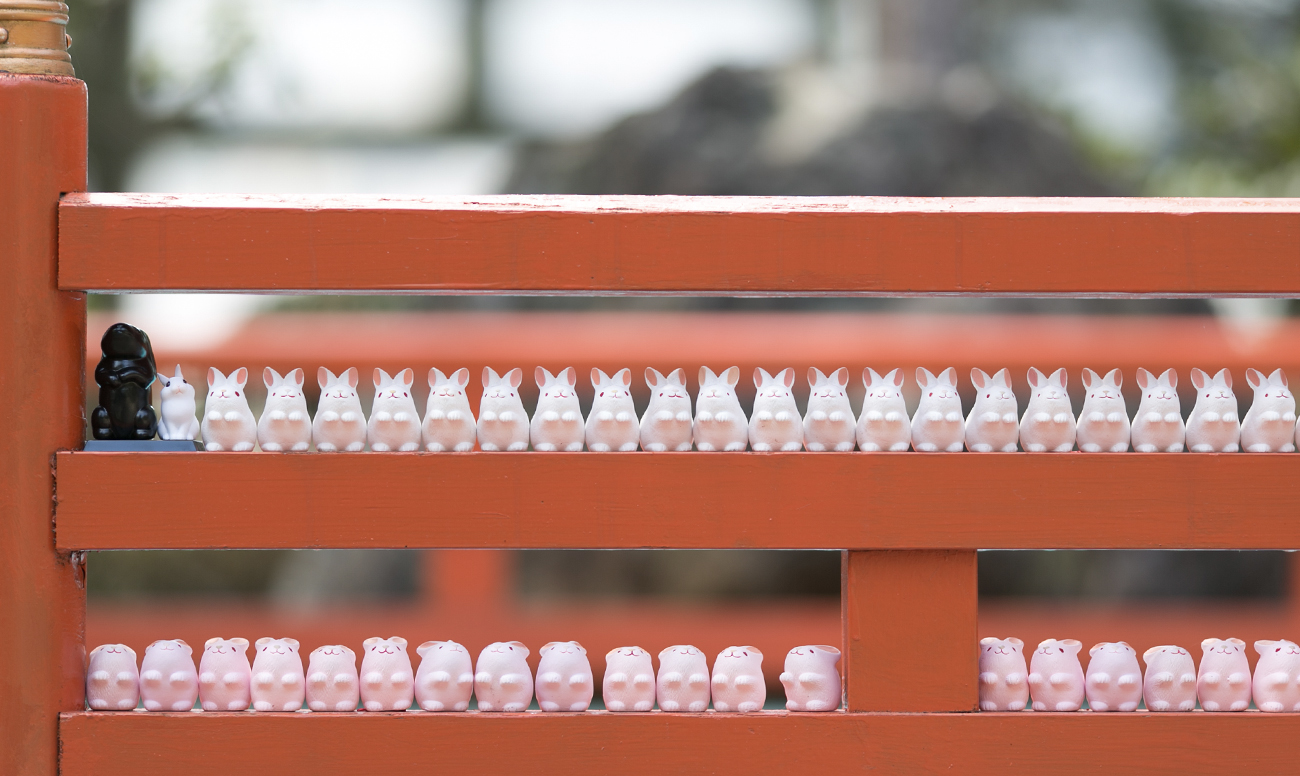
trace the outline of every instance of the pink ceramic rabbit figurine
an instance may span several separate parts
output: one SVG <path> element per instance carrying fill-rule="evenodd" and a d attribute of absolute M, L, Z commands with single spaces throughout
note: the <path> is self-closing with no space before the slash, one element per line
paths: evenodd
<path fill-rule="evenodd" d="M 200 433 L 200 426 L 196 413 L 195 388 L 183 378 L 181 366 L 177 364 L 174 376 L 170 377 L 159 374 L 161 408 L 158 435 L 162 440 L 194 440 Z"/>
<path fill-rule="evenodd" d="M 314 712 L 352 712 L 357 710 L 360 698 L 359 677 L 354 651 L 345 645 L 327 645 L 316 648 L 309 656 L 309 664 L 306 674 L 306 684 L 305 697 L 308 709 Z"/>
<path fill-rule="evenodd" d="M 1087 367 L 1083 372 L 1083 382 L 1086 392 L 1082 408 L 1077 421 L 1077 439 L 1080 450 L 1084 452 L 1128 452 L 1130 441 L 1130 422 L 1121 389 L 1123 378 L 1119 369 L 1113 369 L 1103 378 Z"/>
<path fill-rule="evenodd" d="M 594 680 L 592 670 L 584 648 L 576 641 L 564 642 L 550 642 L 540 649 L 536 680 L 536 694 L 539 707 L 544 711 L 585 711 L 589 708 L 594 692 Z"/>
<path fill-rule="evenodd" d="M 1262 712 L 1300 712 L 1300 646 L 1288 640 L 1273 641 L 1261 640 L 1255 642 L 1254 647 L 1259 656 L 1253 677 L 1252 692 L 1255 704 Z"/>
<path fill-rule="evenodd" d="M 1175 645 L 1164 645 L 1150 648 L 1142 655 L 1147 667 L 1144 679 L 1143 698 L 1148 711 L 1158 712 L 1175 711 L 1185 712 L 1194 710 L 1196 705 L 1196 668 L 1188 651 Z"/>
<path fill-rule="evenodd" d="M 140 683 L 135 651 L 123 644 L 104 644 L 90 651 L 86 683 L 86 696 L 89 707 L 94 710 L 132 710 L 137 707 L 140 697 Z"/>
<path fill-rule="evenodd" d="M 477 434 L 480 447 L 483 451 L 524 451 L 528 449 L 529 439 L 529 419 L 517 390 L 522 382 L 522 370 L 514 368 L 501 377 L 490 367 L 484 367 L 482 378 L 484 388 L 481 400 L 477 426 Z"/>
<path fill-rule="evenodd" d="M 268 452 L 294 451 L 301 452 L 309 450 L 312 440 L 312 423 L 302 387 L 305 381 L 305 374 L 302 369 L 294 369 L 283 377 L 271 367 L 266 367 L 263 375 L 268 394 L 257 428 L 258 441 L 262 450 Z"/>
<path fill-rule="evenodd" d="M 395 376 L 389 376 L 383 369 L 375 368 L 373 378 L 376 389 L 367 430 L 367 437 L 371 450 L 377 452 L 397 451 L 402 452 L 413 452 L 419 449 L 421 438 L 421 423 L 412 394 L 414 375 L 413 369 L 404 369 Z"/>
<path fill-rule="evenodd" d="M 611 377 L 600 370 L 592 368 L 591 379 L 594 390 L 593 402 L 586 423 L 586 440 L 588 449 L 595 452 L 607 452 L 611 451 L 630 452 L 638 449 L 640 432 L 634 403 L 630 393 L 631 373 L 629 369 L 621 369 Z"/>
<path fill-rule="evenodd" d="M 766 687 L 762 671 L 762 653 L 752 645 L 730 647 L 721 651 L 715 660 L 712 677 L 712 696 L 715 710 L 722 712 L 732 711 L 746 713 L 761 710 L 766 700 Z"/>
<path fill-rule="evenodd" d="M 422 443 L 428 452 L 467 452 L 473 450 L 476 439 L 476 424 L 465 389 L 469 379 L 469 371 L 463 368 L 456 370 L 449 378 L 436 368 L 431 368 L 428 374 L 430 390 L 422 430 Z"/>
<path fill-rule="evenodd" d="M 945 451 L 960 452 L 964 446 L 964 429 L 961 402 L 956 385 L 956 370 L 950 366 L 936 377 L 925 368 L 917 368 L 916 379 L 921 388 L 921 397 L 911 424 L 913 449 L 923 452 Z"/>
<path fill-rule="evenodd" d="M 1286 374 L 1279 368 L 1267 377 L 1257 370 L 1247 369 L 1247 381 L 1254 393 L 1252 404 L 1242 423 L 1240 434 L 1242 448 L 1248 452 L 1294 452 L 1296 448 L 1296 402 L 1289 388 Z"/>
<path fill-rule="evenodd" d="M 251 668 L 247 655 L 249 643 L 245 638 L 226 639 L 211 638 L 206 643 L 199 667 L 199 698 L 201 707 L 206 711 L 242 711 L 247 709 L 251 702 Z"/>
<path fill-rule="evenodd" d="M 192 650 L 182 639 L 155 641 L 146 648 L 140 671 L 140 687 L 144 708 L 148 711 L 187 711 L 192 709 L 198 696 L 198 677 L 192 657 Z"/>
<path fill-rule="evenodd" d="M 318 371 L 318 381 L 321 391 L 316 414 L 313 423 L 313 438 L 317 450 L 321 452 L 360 452 L 366 447 L 367 423 L 356 388 L 359 382 L 359 374 L 355 366 L 336 376 L 323 366 Z"/>
<path fill-rule="evenodd" d="M 887 451 L 902 452 L 909 450 L 911 446 L 912 434 L 905 403 L 901 390 L 904 379 L 900 369 L 893 369 L 883 377 L 870 368 L 865 368 L 862 377 L 866 392 L 856 430 L 858 448 L 865 452 Z"/>
<path fill-rule="evenodd" d="M 1203 653 L 1199 668 L 1197 690 L 1202 709 L 1208 712 L 1225 711 L 1243 711 L 1249 707 L 1252 693 L 1250 669 L 1242 640 L 1234 638 L 1224 640 L 1209 638 L 1202 642 Z"/>
<path fill-rule="evenodd" d="M 748 441 L 747 419 L 734 389 L 739 379 L 739 367 L 732 366 L 719 375 L 715 375 L 710 368 L 702 365 L 699 375 L 700 386 L 696 404 L 696 414 L 693 433 L 698 451 L 745 451 Z"/>
<path fill-rule="evenodd" d="M 414 699 L 414 673 L 406 650 L 407 642 L 403 637 L 382 638 L 370 637 L 363 642 L 364 654 L 360 671 L 360 697 L 363 708 L 368 711 L 403 711 L 410 708 Z"/>
<path fill-rule="evenodd" d="M 837 665 L 841 656 L 840 649 L 826 645 L 806 645 L 791 649 L 787 655 L 782 673 L 779 678 L 785 689 L 787 710 L 798 712 L 824 712 L 837 710 L 841 702 L 841 680 Z"/>
<path fill-rule="evenodd" d="M 691 450 L 693 443 L 691 400 L 685 386 L 685 374 L 683 369 L 676 369 L 666 377 L 652 368 L 646 368 L 645 379 L 650 392 L 650 400 L 640 422 L 640 443 L 643 450 L 654 452 L 675 451 L 683 452 Z"/>
<path fill-rule="evenodd" d="M 1142 391 L 1140 403 L 1132 423 L 1131 432 L 1132 448 L 1138 452 L 1180 452 L 1184 450 L 1185 430 L 1177 388 L 1178 377 L 1174 369 L 1168 369 L 1158 379 L 1142 367 L 1137 372 L 1137 382 Z"/>
<path fill-rule="evenodd" d="M 584 422 L 576 390 L 576 372 L 571 366 L 554 375 L 539 365 L 535 370 L 535 379 L 540 393 L 531 422 L 530 437 L 533 449 L 537 451 L 556 451 L 581 452 L 584 444 Z"/>
<path fill-rule="evenodd" d="M 788 367 L 774 376 L 757 367 L 754 373 L 754 382 L 757 389 L 748 434 L 751 449 L 757 452 L 782 451 L 798 451 L 803 449 L 803 429 L 797 406 L 791 389 L 794 382 L 794 370 Z"/>
<path fill-rule="evenodd" d="M 527 709 L 533 698 L 533 677 L 526 660 L 530 652 L 521 642 L 513 641 L 491 643 L 480 653 L 477 663 L 475 677 L 475 693 L 480 711 L 520 712 Z"/>
<path fill-rule="evenodd" d="M 965 422 L 965 443 L 968 450 L 976 452 L 1013 452 L 1017 451 L 1018 427 L 1018 404 L 1010 384 L 1010 375 L 1007 369 L 1001 369 L 991 377 L 980 369 L 972 368 L 971 379 L 976 391 L 975 402 Z"/>
<path fill-rule="evenodd" d="M 427 641 L 417 647 L 417 653 L 422 659 L 416 675 L 416 700 L 422 709 L 429 711 L 466 711 L 474 688 L 474 673 L 469 652 L 461 645 L 453 641 Z"/>
<path fill-rule="evenodd" d="M 606 656 L 606 669 L 602 689 L 602 699 L 607 710 L 613 712 L 635 711 L 644 712 L 653 710 L 655 699 L 655 684 L 654 671 L 650 654 L 640 647 L 631 646 L 612 649 Z"/>
<path fill-rule="evenodd" d="M 299 643 L 292 638 L 276 639 L 264 637 L 256 641 L 256 654 L 252 667 L 253 681 L 251 691 L 253 710 L 261 712 L 282 711 L 286 712 L 299 710 L 303 705 L 305 698 L 305 686 L 303 665 L 299 653 Z"/>
<path fill-rule="evenodd" d="M 249 406 L 244 388 L 248 377 L 247 369 L 240 367 L 228 377 L 215 368 L 210 368 L 208 374 L 209 391 L 205 405 L 201 433 L 206 450 L 215 452 L 226 451 L 244 452 L 253 450 L 257 442 L 257 423 Z"/>
<path fill-rule="evenodd" d="M 1091 647 L 1090 660 L 1086 676 L 1086 692 L 1090 709 L 1098 712 L 1115 711 L 1126 712 L 1135 711 L 1142 699 L 1143 681 L 1135 650 L 1124 641 L 1112 643 L 1103 642 Z"/>
<path fill-rule="evenodd" d="M 1080 709 L 1084 700 L 1085 677 L 1078 656 L 1081 646 L 1079 641 L 1072 639 L 1063 640 L 1049 639 L 1042 642 L 1032 656 L 1028 681 L 1035 711 L 1076 711 Z"/>
<path fill-rule="evenodd" d="M 706 658 L 698 648 L 688 645 L 676 645 L 659 652 L 660 664 L 656 682 L 657 700 L 660 710 L 667 712 L 687 711 L 692 712 L 704 712 L 708 707 L 710 698 L 709 671 Z"/>
<path fill-rule="evenodd" d="M 846 391 L 849 375 L 847 368 L 842 367 L 827 375 L 815 368 L 810 368 L 808 372 L 810 391 L 806 412 L 803 421 L 804 442 L 807 449 L 814 452 L 827 451 L 848 452 L 855 448 L 855 419 Z"/>
<path fill-rule="evenodd" d="M 1028 672 L 1023 654 L 1023 641 L 1014 637 L 1003 639 L 984 637 L 980 642 L 979 672 L 979 704 L 982 711 L 1024 711 L 1029 700 Z"/>
<path fill-rule="evenodd" d="M 1198 368 L 1193 368 L 1191 374 L 1192 382 L 1197 391 L 1197 399 L 1186 424 L 1185 438 L 1187 448 L 1193 452 L 1235 452 L 1239 451 L 1240 431 L 1237 400 L 1232 390 L 1231 372 L 1222 368 L 1213 378 Z"/>
<path fill-rule="evenodd" d="M 1027 373 L 1031 392 L 1020 426 L 1020 446 L 1027 452 L 1067 452 L 1073 450 L 1076 439 L 1076 423 L 1067 390 L 1068 375 L 1064 369 L 1058 369 L 1049 378 L 1032 366 Z"/>

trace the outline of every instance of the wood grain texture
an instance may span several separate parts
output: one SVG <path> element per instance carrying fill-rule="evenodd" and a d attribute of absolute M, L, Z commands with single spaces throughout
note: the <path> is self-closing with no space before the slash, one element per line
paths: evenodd
<path fill-rule="evenodd" d="M 1117 296 L 1250 295 L 1300 296 L 1300 200 L 749 198 L 517 196 L 422 199 L 93 194 L 65 197 L 60 212 L 60 288 L 90 290 L 296 291 L 749 294 L 932 294 Z"/>
<path fill-rule="evenodd" d="M 1277 549 L 1300 547 L 1300 521 L 1295 519 L 1295 482 L 1300 481 L 1300 454 L 1004 454 L 498 453 L 426 454 L 104 453 L 64 452 L 57 456 L 56 542 L 63 549 L 394 547 L 459 548 L 723 548 L 852 549 L 1200 548 Z"/>
<path fill-rule="evenodd" d="M 555 774 L 788 773 L 962 774 L 1000 776 L 1010 773 L 1092 774 L 1103 773 L 1247 773 L 1257 776 L 1294 774 L 1295 739 L 1300 733 L 1300 716 L 1289 714 L 1097 714 L 854 714 L 796 715 L 773 711 L 747 715 L 650 714 L 327 714 L 84 713 L 61 716 L 61 776 L 206 776 L 227 776 L 232 773 L 329 774 L 426 772 Z"/>

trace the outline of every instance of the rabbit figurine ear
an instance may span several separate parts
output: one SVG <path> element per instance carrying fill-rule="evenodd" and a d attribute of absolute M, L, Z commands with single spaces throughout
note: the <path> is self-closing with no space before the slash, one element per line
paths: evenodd
<path fill-rule="evenodd" d="M 957 377 L 955 367 L 947 367 L 938 377 L 948 385 L 953 386 L 957 386 Z"/>
<path fill-rule="evenodd" d="M 1252 368 L 1248 368 L 1246 371 L 1246 377 L 1248 385 L 1254 389 L 1258 389 L 1262 387 L 1266 380 L 1265 376 L 1260 372 Z"/>
<path fill-rule="evenodd" d="M 1270 380 L 1284 387 L 1288 387 L 1287 377 L 1281 368 L 1276 368 L 1269 378 Z M 179 376 L 180 373 L 178 364 L 177 375 Z"/>
<path fill-rule="evenodd" d="M 267 644 L 275 640 L 270 637 L 260 637 L 255 643 L 256 647 L 260 650 Z"/>
<path fill-rule="evenodd" d="M 372 648 L 382 640 L 378 637 L 371 637 L 363 640 L 363 646 L 366 650 L 370 650 Z"/>
<path fill-rule="evenodd" d="M 249 646 L 248 640 L 242 637 L 236 637 L 229 640 L 229 642 L 235 645 L 246 652 Z"/>
<path fill-rule="evenodd" d="M 698 377 L 700 385 L 702 386 L 715 380 L 717 376 L 713 372 L 708 366 L 701 366 Z"/>
<path fill-rule="evenodd" d="M 494 370 L 490 366 L 485 366 L 483 370 L 481 379 L 482 383 L 485 388 L 496 383 L 500 378 Z"/>
<path fill-rule="evenodd" d="M 1173 368 L 1169 368 L 1161 375 L 1161 379 L 1166 380 L 1171 388 L 1177 388 L 1178 380 L 1177 372 Z"/>
<path fill-rule="evenodd" d="M 991 377 L 992 381 L 1008 389 L 1012 388 L 1010 384 L 1011 380 L 1009 369 L 1006 368 L 1002 368 Z"/>
<path fill-rule="evenodd" d="M 647 386 L 653 389 L 666 382 L 666 379 L 663 375 L 653 368 L 647 367 L 645 371 L 645 379 Z"/>
<path fill-rule="evenodd" d="M 514 368 L 507 373 L 506 377 L 512 388 L 517 388 L 522 384 L 523 376 L 522 368 Z"/>
<path fill-rule="evenodd" d="M 740 376 L 740 370 L 736 365 L 726 370 L 723 375 L 727 383 L 733 388 L 738 384 Z"/>
<path fill-rule="evenodd" d="M 1199 391 L 1205 389 L 1210 379 L 1208 374 L 1198 368 L 1191 369 L 1191 381 L 1194 387 Z"/>
<path fill-rule="evenodd" d="M 409 368 L 405 368 L 397 375 L 397 379 L 407 388 L 409 388 L 413 385 L 414 379 L 414 374 L 413 370 Z"/>
<path fill-rule="evenodd" d="M 465 368 L 460 368 L 455 372 L 454 372 L 451 379 L 458 384 L 462 388 L 466 387 L 469 381 L 469 371 Z"/>
<path fill-rule="evenodd" d="M 1085 367 L 1082 373 L 1082 382 L 1085 389 L 1091 390 L 1101 379 L 1099 375 L 1089 368 Z"/>
<path fill-rule="evenodd" d="M 437 642 L 433 641 L 426 641 L 419 645 L 416 649 L 417 654 L 421 657 L 426 657 L 427 652 L 437 645 Z"/>
<path fill-rule="evenodd" d="M 239 367 L 230 377 L 237 386 L 239 388 L 243 388 L 246 384 L 248 377 L 248 370 L 243 367 Z"/>
<path fill-rule="evenodd" d="M 1215 380 L 1221 380 L 1226 387 L 1230 389 L 1232 388 L 1232 376 L 1229 370 L 1223 367 L 1215 376 Z"/>
<path fill-rule="evenodd" d="M 686 376 L 684 369 L 678 368 L 668 375 L 668 379 L 680 386 L 685 386 Z"/>
<path fill-rule="evenodd" d="M 331 382 L 336 378 L 331 371 L 325 367 L 322 366 L 318 368 L 318 384 L 321 389 L 326 389 Z"/>
<path fill-rule="evenodd" d="M 1067 387 L 1068 383 L 1068 372 L 1063 368 L 1058 368 L 1051 376 L 1051 380 L 1063 389 Z"/>
<path fill-rule="evenodd" d="M 763 369 L 756 366 L 753 376 L 755 386 L 760 388 L 765 384 L 772 381 L 772 376 Z"/>
<path fill-rule="evenodd" d="M 929 386 L 936 382 L 936 377 L 927 369 L 923 367 L 918 367 L 916 374 L 917 383 L 924 388 Z"/>
<path fill-rule="evenodd" d="M 1035 367 L 1030 367 L 1027 373 L 1027 380 L 1032 388 L 1037 388 L 1041 387 L 1045 384 L 1047 379 L 1045 375 Z"/>
<path fill-rule="evenodd" d="M 214 387 L 217 383 L 225 380 L 225 376 L 218 370 L 214 367 L 210 367 L 208 371 L 208 377 L 207 377 L 209 388 Z"/>
<path fill-rule="evenodd" d="M 349 367 L 341 377 L 345 377 L 347 382 L 350 387 L 355 389 L 359 383 L 359 371 L 354 367 Z"/>
<path fill-rule="evenodd" d="M 1148 390 L 1153 387 L 1155 379 L 1153 374 L 1144 368 L 1138 367 L 1136 375 L 1136 379 L 1139 387 L 1143 390 Z"/>
<path fill-rule="evenodd" d="M 271 389 L 282 380 L 281 376 L 273 369 L 269 367 L 264 367 L 263 378 L 265 386 L 269 389 Z"/>
<path fill-rule="evenodd" d="M 835 382 L 842 388 L 847 386 L 849 379 L 849 370 L 845 367 L 840 367 L 833 372 L 829 377 L 834 378 Z"/>
<path fill-rule="evenodd" d="M 630 369 L 625 368 L 618 371 L 613 377 L 614 381 L 621 382 L 624 387 L 630 387 L 631 381 L 631 374 Z"/>
<path fill-rule="evenodd" d="M 430 388 L 434 388 L 441 381 L 446 379 L 446 377 L 441 371 L 436 368 L 430 368 L 428 375 L 428 383 Z"/>
<path fill-rule="evenodd" d="M 869 367 L 864 368 L 862 376 L 863 383 L 865 387 L 870 388 L 872 385 L 881 381 L 882 377 Z"/>
<path fill-rule="evenodd" d="M 567 367 L 559 373 L 559 377 L 563 377 L 570 387 L 576 387 L 577 377 L 576 370 L 572 367 Z"/>
<path fill-rule="evenodd" d="M 902 387 L 904 380 L 904 378 L 900 368 L 895 368 L 888 373 L 885 377 L 887 382 L 892 382 L 895 387 Z"/>
<path fill-rule="evenodd" d="M 816 386 L 822 383 L 827 377 L 816 367 L 810 367 L 807 374 L 807 380 L 810 386 Z"/>
<path fill-rule="evenodd" d="M 1107 373 L 1106 378 L 1111 383 L 1117 388 L 1122 387 L 1123 381 L 1122 372 L 1116 368 Z"/>
<path fill-rule="evenodd" d="M 300 368 L 294 368 L 286 377 L 291 380 L 300 388 L 302 387 L 305 381 L 305 372 Z"/>
<path fill-rule="evenodd" d="M 983 390 L 986 385 L 990 380 L 989 375 L 979 368 L 972 368 L 971 373 L 971 379 L 972 383 L 977 390 Z"/>
<path fill-rule="evenodd" d="M 602 370 L 593 367 L 590 374 L 591 382 L 594 387 L 598 387 L 603 384 L 609 381 L 608 377 Z"/>
<path fill-rule="evenodd" d="M 550 372 L 541 366 L 537 366 L 535 369 L 535 379 L 536 385 L 540 388 L 544 388 L 553 378 Z"/>
<path fill-rule="evenodd" d="M 376 367 L 373 373 L 373 382 L 376 388 L 380 388 L 385 385 L 391 383 L 393 380 L 386 371 Z"/>
<path fill-rule="evenodd" d="M 795 374 L 793 368 L 785 368 L 777 375 L 786 388 L 790 388 L 793 386 Z"/>

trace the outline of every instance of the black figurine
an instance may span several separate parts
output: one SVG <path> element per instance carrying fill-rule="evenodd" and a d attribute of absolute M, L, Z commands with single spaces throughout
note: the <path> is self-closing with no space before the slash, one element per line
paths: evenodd
<path fill-rule="evenodd" d="M 90 420 L 94 438 L 100 440 L 150 440 L 156 435 L 158 422 L 151 400 L 151 387 L 156 378 L 156 365 L 149 338 L 142 330 L 125 323 L 117 323 L 108 328 L 101 340 L 102 357 L 95 370 L 95 380 L 100 387 L 99 406 L 94 409 Z"/>

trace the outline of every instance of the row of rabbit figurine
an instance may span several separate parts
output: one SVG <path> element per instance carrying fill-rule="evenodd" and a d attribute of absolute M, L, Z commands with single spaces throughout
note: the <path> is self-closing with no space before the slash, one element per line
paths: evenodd
<path fill-rule="evenodd" d="M 987 711 L 1022 711 L 1031 699 L 1034 711 L 1078 711 L 1086 700 L 1092 711 L 1135 711 L 1143 701 L 1148 711 L 1193 711 L 1199 698 L 1201 709 L 1210 712 L 1247 710 L 1252 701 L 1263 712 L 1300 712 L 1300 647 L 1290 641 L 1257 640 L 1253 647 L 1260 656 L 1252 676 L 1242 639 L 1204 639 L 1199 670 L 1187 649 L 1171 645 L 1153 647 L 1144 653 L 1145 677 L 1140 669 L 1135 650 L 1125 642 L 1100 643 L 1092 647 L 1086 675 L 1077 656 L 1082 645 L 1076 639 L 1041 641 L 1027 668 L 1020 639 L 983 638 L 980 643 L 979 676 L 980 709 Z"/>
<path fill-rule="evenodd" d="M 528 666 L 529 649 L 518 641 L 491 643 L 480 652 L 475 668 L 465 647 L 453 641 L 428 641 L 416 648 L 421 660 L 418 670 L 412 669 L 405 638 L 367 638 L 359 672 L 354 651 L 339 644 L 314 649 L 305 672 L 296 639 L 258 639 L 255 660 L 249 665 L 247 639 L 209 638 L 196 671 L 190 647 L 182 640 L 159 640 L 149 646 L 137 670 L 135 652 L 123 644 L 104 644 L 90 652 L 86 684 L 87 703 L 92 710 L 135 710 L 142 699 L 145 711 L 190 711 L 197 700 L 204 711 L 294 712 L 306 708 L 311 711 L 405 711 L 415 703 L 424 711 L 466 711 L 473 694 L 480 711 L 524 712 L 535 697 L 542 711 L 587 711 L 594 695 L 593 672 L 584 648 L 576 642 L 551 642 L 542 647 L 535 678 Z M 648 652 L 640 647 L 621 647 L 608 652 L 601 696 L 608 711 L 651 711 L 657 702 L 661 711 L 706 711 L 711 698 L 716 712 L 762 710 L 766 697 L 761 652 L 751 646 L 728 647 L 715 658 L 711 678 L 703 651 L 691 645 L 676 645 L 660 651 L 657 678 Z M 788 653 L 781 679 L 787 694 L 788 711 L 834 711 L 840 707 L 839 649 L 825 645 L 798 646 Z"/>

